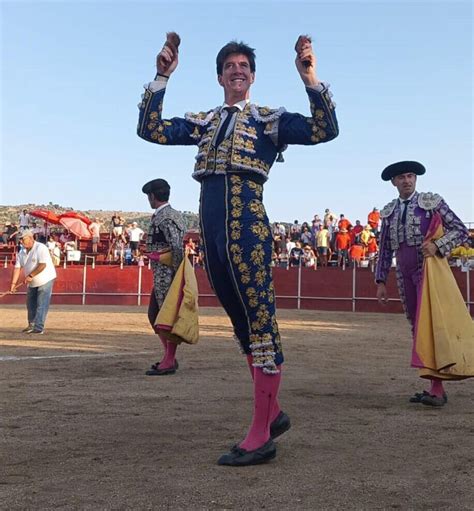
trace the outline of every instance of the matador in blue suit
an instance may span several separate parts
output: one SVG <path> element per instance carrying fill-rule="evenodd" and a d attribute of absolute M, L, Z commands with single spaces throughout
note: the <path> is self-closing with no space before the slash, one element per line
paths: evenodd
<path fill-rule="evenodd" d="M 280 383 L 283 352 L 275 311 L 275 296 L 271 271 L 272 241 L 271 229 L 263 203 L 263 185 L 275 160 L 282 161 L 281 153 L 291 144 L 312 145 L 333 140 L 338 134 L 338 125 L 328 86 L 316 78 L 316 59 L 309 39 L 297 48 L 296 67 L 306 88 L 311 116 L 287 112 L 284 108 L 272 109 L 250 103 L 249 90 L 255 78 L 255 51 L 245 44 L 234 41 L 227 44 L 219 51 L 216 61 L 218 83 L 224 88 L 224 104 L 208 111 L 188 114 L 183 118 L 162 119 L 162 108 L 168 80 L 178 65 L 178 49 L 166 43 L 157 58 L 157 74 L 154 81 L 146 85 L 140 108 L 138 135 L 148 141 L 164 145 L 196 145 L 198 149 L 193 177 L 201 183 L 200 224 L 207 276 L 215 293 L 231 320 L 236 338 L 242 351 L 246 356 L 254 384 L 254 411 L 252 423 L 246 437 L 218 460 L 219 465 L 241 466 L 263 463 L 275 457 L 277 448 L 273 440 L 291 427 L 289 417 L 280 409 L 277 398 Z"/>

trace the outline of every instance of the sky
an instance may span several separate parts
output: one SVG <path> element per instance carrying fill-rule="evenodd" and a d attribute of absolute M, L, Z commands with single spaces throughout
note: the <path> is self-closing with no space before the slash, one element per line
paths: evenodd
<path fill-rule="evenodd" d="M 147 211 L 149 207 L 140 187 L 150 179 L 162 177 L 171 184 L 171 203 L 177 210 L 198 212 L 199 184 L 191 178 L 196 147 L 165 147 L 143 141 L 136 134 L 139 101 L 145 84 L 154 78 L 156 55 L 163 44 L 167 30 L 181 34 L 180 64 L 168 83 L 163 112 L 164 117 L 183 116 L 185 112 L 208 110 L 223 103 L 223 91 L 216 80 L 215 57 L 219 49 L 231 39 L 242 40 L 257 49 L 256 81 L 251 90 L 251 101 L 262 106 L 279 107 L 309 115 L 309 101 L 294 64 L 294 44 L 299 34 L 311 34 L 318 61 L 318 77 L 330 83 L 340 127 L 338 139 L 312 147 L 292 146 L 284 153 L 285 163 L 274 163 L 263 196 L 270 221 L 308 221 L 326 209 L 364 222 L 373 206 L 381 207 L 397 195 L 394 186 L 379 179 L 384 166 L 399 160 L 420 160 L 428 170 L 418 181 L 418 190 L 438 192 L 465 222 L 474 221 L 472 158 L 472 6 L 470 1 L 261 1 L 66 1 L 0 1 L 1 29 L 1 154 L 0 205 L 51 202 L 81 210 L 89 209 Z"/>

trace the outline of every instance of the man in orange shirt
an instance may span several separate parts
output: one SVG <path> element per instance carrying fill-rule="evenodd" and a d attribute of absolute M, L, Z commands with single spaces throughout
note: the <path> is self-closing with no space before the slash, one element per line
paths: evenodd
<path fill-rule="evenodd" d="M 335 244 L 337 252 L 337 263 L 339 267 L 342 263 L 343 260 L 346 265 L 348 262 L 348 253 L 351 243 L 351 237 L 346 228 L 342 228 L 336 235 Z"/>
<path fill-rule="evenodd" d="M 360 238 L 360 234 L 363 230 L 363 226 L 361 225 L 360 220 L 356 220 L 356 225 L 352 228 L 350 232 L 351 240 L 351 245 L 354 245 Z"/>
<path fill-rule="evenodd" d="M 344 217 L 344 214 L 340 214 L 340 219 L 338 223 L 338 228 L 340 232 L 343 229 L 347 230 L 345 231 L 350 231 L 352 227 L 352 225 L 350 221 Z"/>
<path fill-rule="evenodd" d="M 379 211 L 375 206 L 372 211 L 368 214 L 368 218 L 367 223 L 371 226 L 373 233 L 377 236 L 379 231 L 380 213 Z"/>
<path fill-rule="evenodd" d="M 356 266 L 360 266 L 360 263 L 364 256 L 364 248 L 360 243 L 356 243 L 350 247 L 349 254 L 351 260 L 354 264 Z"/>

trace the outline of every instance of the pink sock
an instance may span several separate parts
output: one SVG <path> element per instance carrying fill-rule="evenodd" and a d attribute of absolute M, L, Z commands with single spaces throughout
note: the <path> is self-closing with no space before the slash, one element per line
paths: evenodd
<path fill-rule="evenodd" d="M 270 424 L 278 416 L 281 411 L 281 410 L 278 399 L 276 398 L 274 402 L 274 405 L 271 413 L 270 420 Z M 254 380 L 254 374 L 256 369 L 253 365 L 253 359 L 252 355 L 246 355 L 248 365 L 251 375 L 253 382 Z M 282 366 L 280 366 L 280 373 L 282 369 Z"/>
<path fill-rule="evenodd" d="M 158 364 L 158 365 L 162 363 L 165 358 L 166 354 L 167 346 L 167 342 L 168 342 L 164 337 L 159 334 L 157 334 L 159 337 L 163 346 L 164 352 L 163 350 L 163 355 L 161 360 Z"/>
<path fill-rule="evenodd" d="M 430 394 L 440 398 L 443 397 L 444 393 L 443 383 L 441 379 L 437 378 L 433 378 L 432 377 L 431 382 Z"/>
<path fill-rule="evenodd" d="M 164 357 L 160 363 L 159 366 L 160 369 L 166 369 L 174 367 L 175 363 L 175 357 L 178 345 L 175 343 L 167 341 L 166 344 L 165 354 Z"/>
<path fill-rule="evenodd" d="M 278 393 L 281 377 L 281 372 L 274 374 L 265 374 L 261 368 L 254 368 L 254 413 L 251 426 L 244 440 L 240 443 L 240 447 L 248 451 L 252 451 L 264 445 L 270 439 L 270 426 L 272 413 Z M 279 370 L 281 366 L 277 366 Z"/>

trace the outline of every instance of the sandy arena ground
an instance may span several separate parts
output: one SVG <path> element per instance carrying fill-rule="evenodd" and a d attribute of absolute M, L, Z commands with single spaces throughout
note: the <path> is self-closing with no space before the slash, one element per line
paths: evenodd
<path fill-rule="evenodd" d="M 54 306 L 49 315 L 46 335 L 34 337 L 19 333 L 27 318 L 23 307 L 0 306 L 1 463 L 0 472 L 0 509 L 166 509 L 181 510 L 266 509 L 303 510 L 433 509 L 474 510 L 474 382 L 452 383 L 449 387 L 449 404 L 441 410 L 407 403 L 407 397 L 424 386 L 409 366 L 408 326 L 402 315 L 339 313 L 279 310 L 279 318 L 286 358 L 281 404 L 293 421 L 293 428 L 278 440 L 278 458 L 266 465 L 235 469 L 216 466 L 217 457 L 244 436 L 251 417 L 252 387 L 245 359 L 238 354 L 228 321 L 220 309 L 202 309 L 200 345 L 179 348 L 180 369 L 175 376 L 145 378 L 144 371 L 157 359 L 160 345 L 149 329 L 144 308 Z"/>

